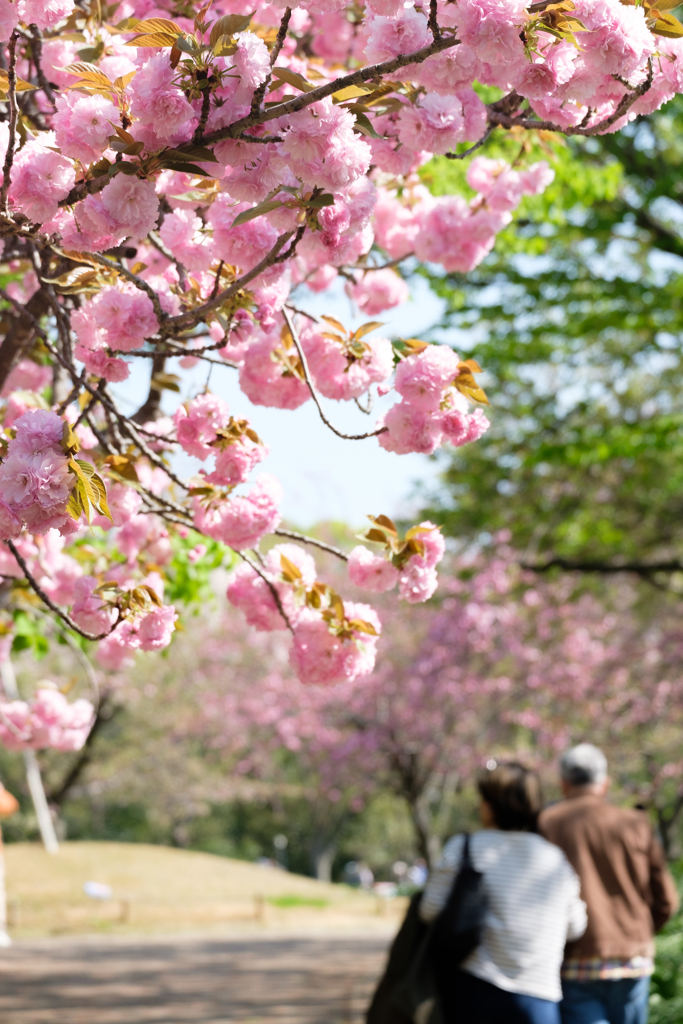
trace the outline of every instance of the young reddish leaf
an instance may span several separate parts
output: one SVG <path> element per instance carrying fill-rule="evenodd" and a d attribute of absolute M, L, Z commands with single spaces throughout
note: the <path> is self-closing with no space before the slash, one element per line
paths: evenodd
<path fill-rule="evenodd" d="M 354 333 L 352 337 L 357 340 L 359 340 L 369 333 L 385 325 L 384 322 L 377 322 L 373 321 L 365 324 L 358 328 Z"/>
<path fill-rule="evenodd" d="M 347 336 L 347 332 L 343 325 L 337 320 L 335 318 L 328 315 L 322 315 L 321 318 L 336 329 L 336 330 L 340 331 L 343 336 Z"/>
<path fill-rule="evenodd" d="M 382 527 L 391 533 L 397 536 L 398 534 L 398 530 L 396 526 L 390 518 L 384 515 L 380 515 L 375 517 L 369 515 L 368 518 L 378 526 Z"/>

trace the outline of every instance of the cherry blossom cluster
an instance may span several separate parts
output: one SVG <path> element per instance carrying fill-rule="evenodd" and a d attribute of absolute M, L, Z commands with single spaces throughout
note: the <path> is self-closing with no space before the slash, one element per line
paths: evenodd
<path fill-rule="evenodd" d="M 43 684 L 31 701 L 16 700 L 12 701 L 0 701 L 0 742 L 9 749 L 16 750 L 52 748 L 63 751 L 78 751 L 83 747 L 94 721 L 94 709 L 90 701 L 80 698 L 70 704 L 63 693 L 57 689 Z"/>
<path fill-rule="evenodd" d="M 487 140 L 497 132 L 541 129 L 583 135 L 610 132 L 682 91 L 683 27 L 669 11 L 611 0 L 572 0 L 526 5 L 520 0 L 419 0 L 407 5 L 400 0 L 312 0 L 300 8 L 258 0 L 252 11 L 223 0 L 199 8 L 182 0 L 48 0 L 0 0 L 0 167 L 0 248 L 4 337 L 0 350 L 0 567 L 7 580 L 24 578 L 67 627 L 98 643 L 98 659 L 109 668 L 123 668 L 137 651 L 159 650 L 170 642 L 178 612 L 163 596 L 175 546 L 194 531 L 207 541 L 194 543 L 187 562 L 200 564 L 210 544 L 225 544 L 227 561 L 242 560 L 229 586 L 229 597 L 257 628 L 291 630 L 291 664 L 308 683 L 355 679 L 372 669 L 381 627 L 373 608 L 346 600 L 320 578 L 308 553 L 289 544 L 260 547 L 270 533 L 283 536 L 280 484 L 266 473 L 254 475 L 269 451 L 242 409 L 231 410 L 206 387 L 175 408 L 165 403 L 182 388 L 173 372 L 207 364 L 231 368 L 252 405 L 289 409 L 313 402 L 325 426 L 349 440 L 372 442 L 397 455 L 475 442 L 489 426 L 475 359 L 461 359 L 446 345 L 388 336 L 374 319 L 353 330 L 331 315 L 312 316 L 305 300 L 341 281 L 355 310 L 371 318 L 408 300 L 407 260 L 427 261 L 450 273 L 468 273 L 486 257 L 522 202 L 546 189 L 554 175 L 546 161 L 528 163 L 525 146 L 513 164 L 484 155 Z M 398 587 L 399 597 L 414 604 L 432 596 L 444 542 L 432 524 L 424 522 L 401 538 L 391 521 L 377 515 L 366 542 L 349 556 L 350 582 L 373 593 Z M 462 194 L 433 197 L 421 169 L 433 158 L 463 159 L 482 149 L 468 164 Z M 375 397 L 385 401 L 371 429 L 343 435 L 326 402 L 353 402 L 370 415 Z M 121 389 L 135 364 L 150 369 L 149 397 L 136 413 L 123 405 Z M 195 475 L 184 479 L 177 472 L 181 452 L 199 462 Z"/>

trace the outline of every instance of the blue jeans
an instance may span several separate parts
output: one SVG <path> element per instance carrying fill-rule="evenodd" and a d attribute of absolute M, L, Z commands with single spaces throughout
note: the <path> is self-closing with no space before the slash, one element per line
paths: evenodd
<path fill-rule="evenodd" d="M 631 979 L 584 981 L 562 981 L 563 999 L 561 1006 L 561 1016 L 562 1024 L 647 1024 L 650 977 Z"/>
<path fill-rule="evenodd" d="M 442 1002 L 444 1024 L 560 1024 L 559 1003 L 527 995 L 505 991 L 464 971 L 458 971 L 452 985 Z"/>

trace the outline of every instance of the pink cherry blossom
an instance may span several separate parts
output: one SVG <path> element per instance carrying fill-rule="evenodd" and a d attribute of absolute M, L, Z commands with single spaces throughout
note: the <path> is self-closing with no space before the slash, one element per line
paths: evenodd
<path fill-rule="evenodd" d="M 102 597 L 93 594 L 100 581 L 91 576 L 83 576 L 76 580 L 74 587 L 74 598 L 71 615 L 75 622 L 83 629 L 93 635 L 98 635 L 109 632 L 117 618 L 116 609 L 103 603 Z"/>
<path fill-rule="evenodd" d="M 137 629 L 137 633 L 141 650 L 146 651 L 160 650 L 167 646 L 171 641 L 172 634 L 175 629 L 175 622 L 178 616 L 173 605 L 168 605 L 160 608 L 156 608 L 142 618 Z"/>
<path fill-rule="evenodd" d="M 394 271 L 390 269 L 381 269 L 365 273 L 357 284 L 349 286 L 349 292 L 362 312 L 369 316 L 373 316 L 408 300 L 409 296 L 409 290 L 405 281 Z"/>
<path fill-rule="evenodd" d="M 227 195 L 221 195 L 213 204 L 210 210 L 208 219 L 213 228 L 213 238 L 216 255 L 227 262 L 239 266 L 242 271 L 250 270 L 263 259 L 273 247 L 277 239 L 277 231 L 265 217 L 259 217 L 233 228 L 233 223 L 238 214 L 249 208 L 249 204 L 235 205 Z"/>
<path fill-rule="evenodd" d="M 418 556 L 413 556 L 402 570 L 399 581 L 399 596 L 411 604 L 424 602 L 430 598 L 436 590 L 438 585 L 438 579 L 436 571 L 427 564 L 425 559 Z"/>
<path fill-rule="evenodd" d="M 245 354 L 239 375 L 240 388 L 254 404 L 286 409 L 296 409 L 310 398 L 310 393 L 304 381 L 290 370 L 283 358 L 278 358 L 278 352 L 282 352 L 282 340 L 277 332 L 265 334 L 250 344 Z M 296 359 L 295 351 L 289 358 Z"/>
<path fill-rule="evenodd" d="M 524 57 L 523 45 L 519 36 L 525 20 L 524 4 L 519 0 L 460 0 L 457 15 L 459 37 L 463 43 L 471 48 L 481 60 L 493 64 L 499 63 L 506 64 L 521 62 Z"/>
<path fill-rule="evenodd" d="M 217 451 L 214 471 L 206 476 L 206 481 L 221 486 L 233 487 L 245 482 L 256 465 L 265 459 L 269 451 L 266 445 L 253 443 L 243 436 L 239 442 L 231 444 Z"/>
<path fill-rule="evenodd" d="M 133 664 L 135 651 L 139 649 L 140 643 L 136 630 L 130 622 L 124 621 L 111 633 L 98 644 L 96 653 L 97 659 L 104 668 L 114 671 L 119 671 L 124 668 L 129 667 Z"/>
<path fill-rule="evenodd" d="M 0 499 L 0 540 L 12 540 L 19 536 L 22 529 L 22 523 L 19 517 L 5 500 Z"/>
<path fill-rule="evenodd" d="M 54 216 L 58 211 L 58 203 L 67 197 L 75 182 L 75 172 L 73 166 L 66 158 L 43 147 L 37 143 L 29 142 L 14 158 L 9 196 L 11 203 L 34 222 L 41 223 Z"/>
<path fill-rule="evenodd" d="M 301 111 L 291 115 L 282 147 L 283 157 L 289 170 L 306 185 L 338 191 L 348 185 L 367 172 L 371 158 L 371 148 L 353 132 L 353 116 L 341 107 L 334 105 L 330 99 L 324 99 Z"/>
<path fill-rule="evenodd" d="M 215 440 L 219 429 L 227 426 L 230 418 L 228 407 L 223 400 L 212 394 L 206 393 L 195 398 L 185 406 L 180 406 L 174 416 L 178 441 L 183 449 L 189 454 L 203 460 L 216 451 L 209 444 Z"/>
<path fill-rule="evenodd" d="M 381 593 L 393 589 L 399 578 L 399 571 L 392 563 L 383 557 L 375 554 L 362 545 L 358 545 L 350 551 L 348 563 L 349 576 L 352 582 L 363 589 L 376 593 Z"/>
<path fill-rule="evenodd" d="M 295 544 L 281 544 L 271 549 L 265 559 L 265 579 L 260 576 L 248 565 L 239 566 L 232 576 L 227 591 L 228 600 L 243 612 L 249 625 L 260 631 L 286 630 L 287 626 L 283 612 L 290 624 L 295 625 L 304 612 L 304 590 L 316 581 L 316 567 L 313 558 Z M 296 585 L 285 581 L 281 559 L 283 555 L 301 571 L 301 578 Z M 271 587 L 277 592 L 282 612 L 278 606 Z"/>
<path fill-rule="evenodd" d="M 71 14 L 74 8 L 74 0 L 17 0 L 17 12 L 21 20 L 28 24 L 36 24 L 39 29 L 49 29 L 56 25 L 64 18 Z"/>
<path fill-rule="evenodd" d="M 418 106 L 406 105 L 401 112 L 398 124 L 398 137 L 403 144 L 415 150 L 425 150 L 437 154 L 444 154 L 454 149 L 459 142 L 478 139 L 486 130 L 486 108 L 474 91 L 469 89 L 452 96 L 427 95 Z"/>
<path fill-rule="evenodd" d="M 105 214 L 116 229 L 133 238 L 142 238 L 155 228 L 160 204 L 152 183 L 127 175 L 119 174 L 105 187 L 101 194 L 101 203 Z"/>
<path fill-rule="evenodd" d="M 369 32 L 369 36 L 365 52 L 368 60 L 372 63 L 388 60 L 398 55 L 415 51 L 429 44 L 431 40 L 426 18 L 413 9 L 404 7 L 397 17 L 390 17 L 371 15 L 366 22 Z"/>
<path fill-rule="evenodd" d="M 41 409 L 29 411 L 15 422 L 15 438 L 10 442 L 9 454 L 33 454 L 51 451 L 61 454 L 61 443 L 64 431 L 64 421 L 54 412 Z"/>
<path fill-rule="evenodd" d="M 264 41 L 250 31 L 237 34 L 237 50 L 231 60 L 244 85 L 252 89 L 264 82 L 270 72 L 270 57 L 268 49 Z"/>
<path fill-rule="evenodd" d="M 206 509 L 195 499 L 195 525 L 199 530 L 239 551 L 257 545 L 264 536 L 276 529 L 282 518 L 277 506 L 281 500 L 282 492 L 281 486 L 275 478 L 263 473 L 257 480 L 255 486 L 246 495 L 233 496 Z"/>
<path fill-rule="evenodd" d="M 2 390 L 2 397 L 9 397 L 14 390 L 41 391 L 51 382 L 52 374 L 49 366 L 39 364 L 29 359 L 22 359 L 10 374 Z"/>
<path fill-rule="evenodd" d="M 430 345 L 424 350 L 401 361 L 396 369 L 395 389 L 404 399 L 416 408 L 425 412 L 438 410 L 443 392 L 458 374 L 459 358 L 451 349 L 443 345 Z"/>
<path fill-rule="evenodd" d="M 109 144 L 108 139 L 113 133 L 112 123 L 116 124 L 119 119 L 119 109 L 108 99 L 100 95 L 84 96 L 75 92 L 56 97 L 57 111 L 52 122 L 56 137 L 56 141 L 63 155 L 78 160 L 86 166 L 99 159 Z"/>
<path fill-rule="evenodd" d="M 0 35 L 3 40 L 8 40 L 12 33 L 18 22 L 18 15 L 17 6 L 9 0 L 0 0 Z"/>
<path fill-rule="evenodd" d="M 375 662 L 377 637 L 355 631 L 353 639 L 342 639 L 334 634 L 323 619 L 317 613 L 307 613 L 295 628 L 290 657 L 290 662 L 300 680 L 305 683 L 331 685 L 345 681 L 351 681 L 372 671 Z M 344 602 L 345 616 L 349 619 L 359 619 L 370 623 L 379 635 L 381 626 L 375 611 L 367 605 Z"/>
<path fill-rule="evenodd" d="M 182 91 L 174 81 L 176 75 L 170 64 L 166 53 L 162 52 L 149 58 L 136 75 L 130 87 L 132 112 L 142 126 L 151 129 L 158 138 L 164 140 L 173 136 L 180 129 L 194 118 L 194 110 Z"/>
<path fill-rule="evenodd" d="M 386 431 L 378 435 L 379 445 L 386 450 L 398 454 L 407 454 L 411 452 L 418 452 L 422 454 L 431 454 L 438 448 L 442 438 L 442 430 L 439 416 L 428 412 L 424 412 L 406 401 L 401 401 L 390 408 L 386 414 L 378 422 L 378 428 L 385 427 Z"/>
<path fill-rule="evenodd" d="M 345 351 L 343 347 L 329 337 L 324 337 L 321 331 L 311 327 L 302 331 L 301 338 L 308 364 L 316 386 L 323 396 L 336 400 L 347 400 L 359 397 L 365 393 L 371 384 L 386 380 L 393 370 L 393 352 L 390 341 L 385 338 L 368 335 L 362 341 L 365 351 L 360 356 L 352 350 Z"/>
<path fill-rule="evenodd" d="M 99 329 L 106 331 L 106 344 L 113 349 L 120 349 L 127 352 L 141 347 L 148 338 L 157 332 L 159 326 L 152 302 L 148 295 L 130 286 L 125 285 L 121 287 L 104 287 L 94 302 L 95 306 L 94 315 Z"/>

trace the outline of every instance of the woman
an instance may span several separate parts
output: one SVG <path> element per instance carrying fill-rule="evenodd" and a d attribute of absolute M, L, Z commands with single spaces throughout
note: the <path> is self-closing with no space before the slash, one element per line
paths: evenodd
<path fill-rule="evenodd" d="M 470 855 L 475 869 L 483 873 L 487 907 L 483 942 L 454 972 L 446 990 L 441 992 L 444 1024 L 560 1024 L 559 1003 L 561 997 L 560 970 L 565 942 L 582 936 L 586 926 L 586 908 L 579 895 L 580 881 L 561 850 L 535 833 L 536 819 L 543 805 L 539 777 L 515 762 L 488 768 L 478 781 L 483 829 L 470 837 Z M 444 907 L 460 864 L 465 838 L 459 834 L 446 843 L 441 861 L 431 873 L 423 896 L 420 913 L 425 922 L 434 919 Z"/>

